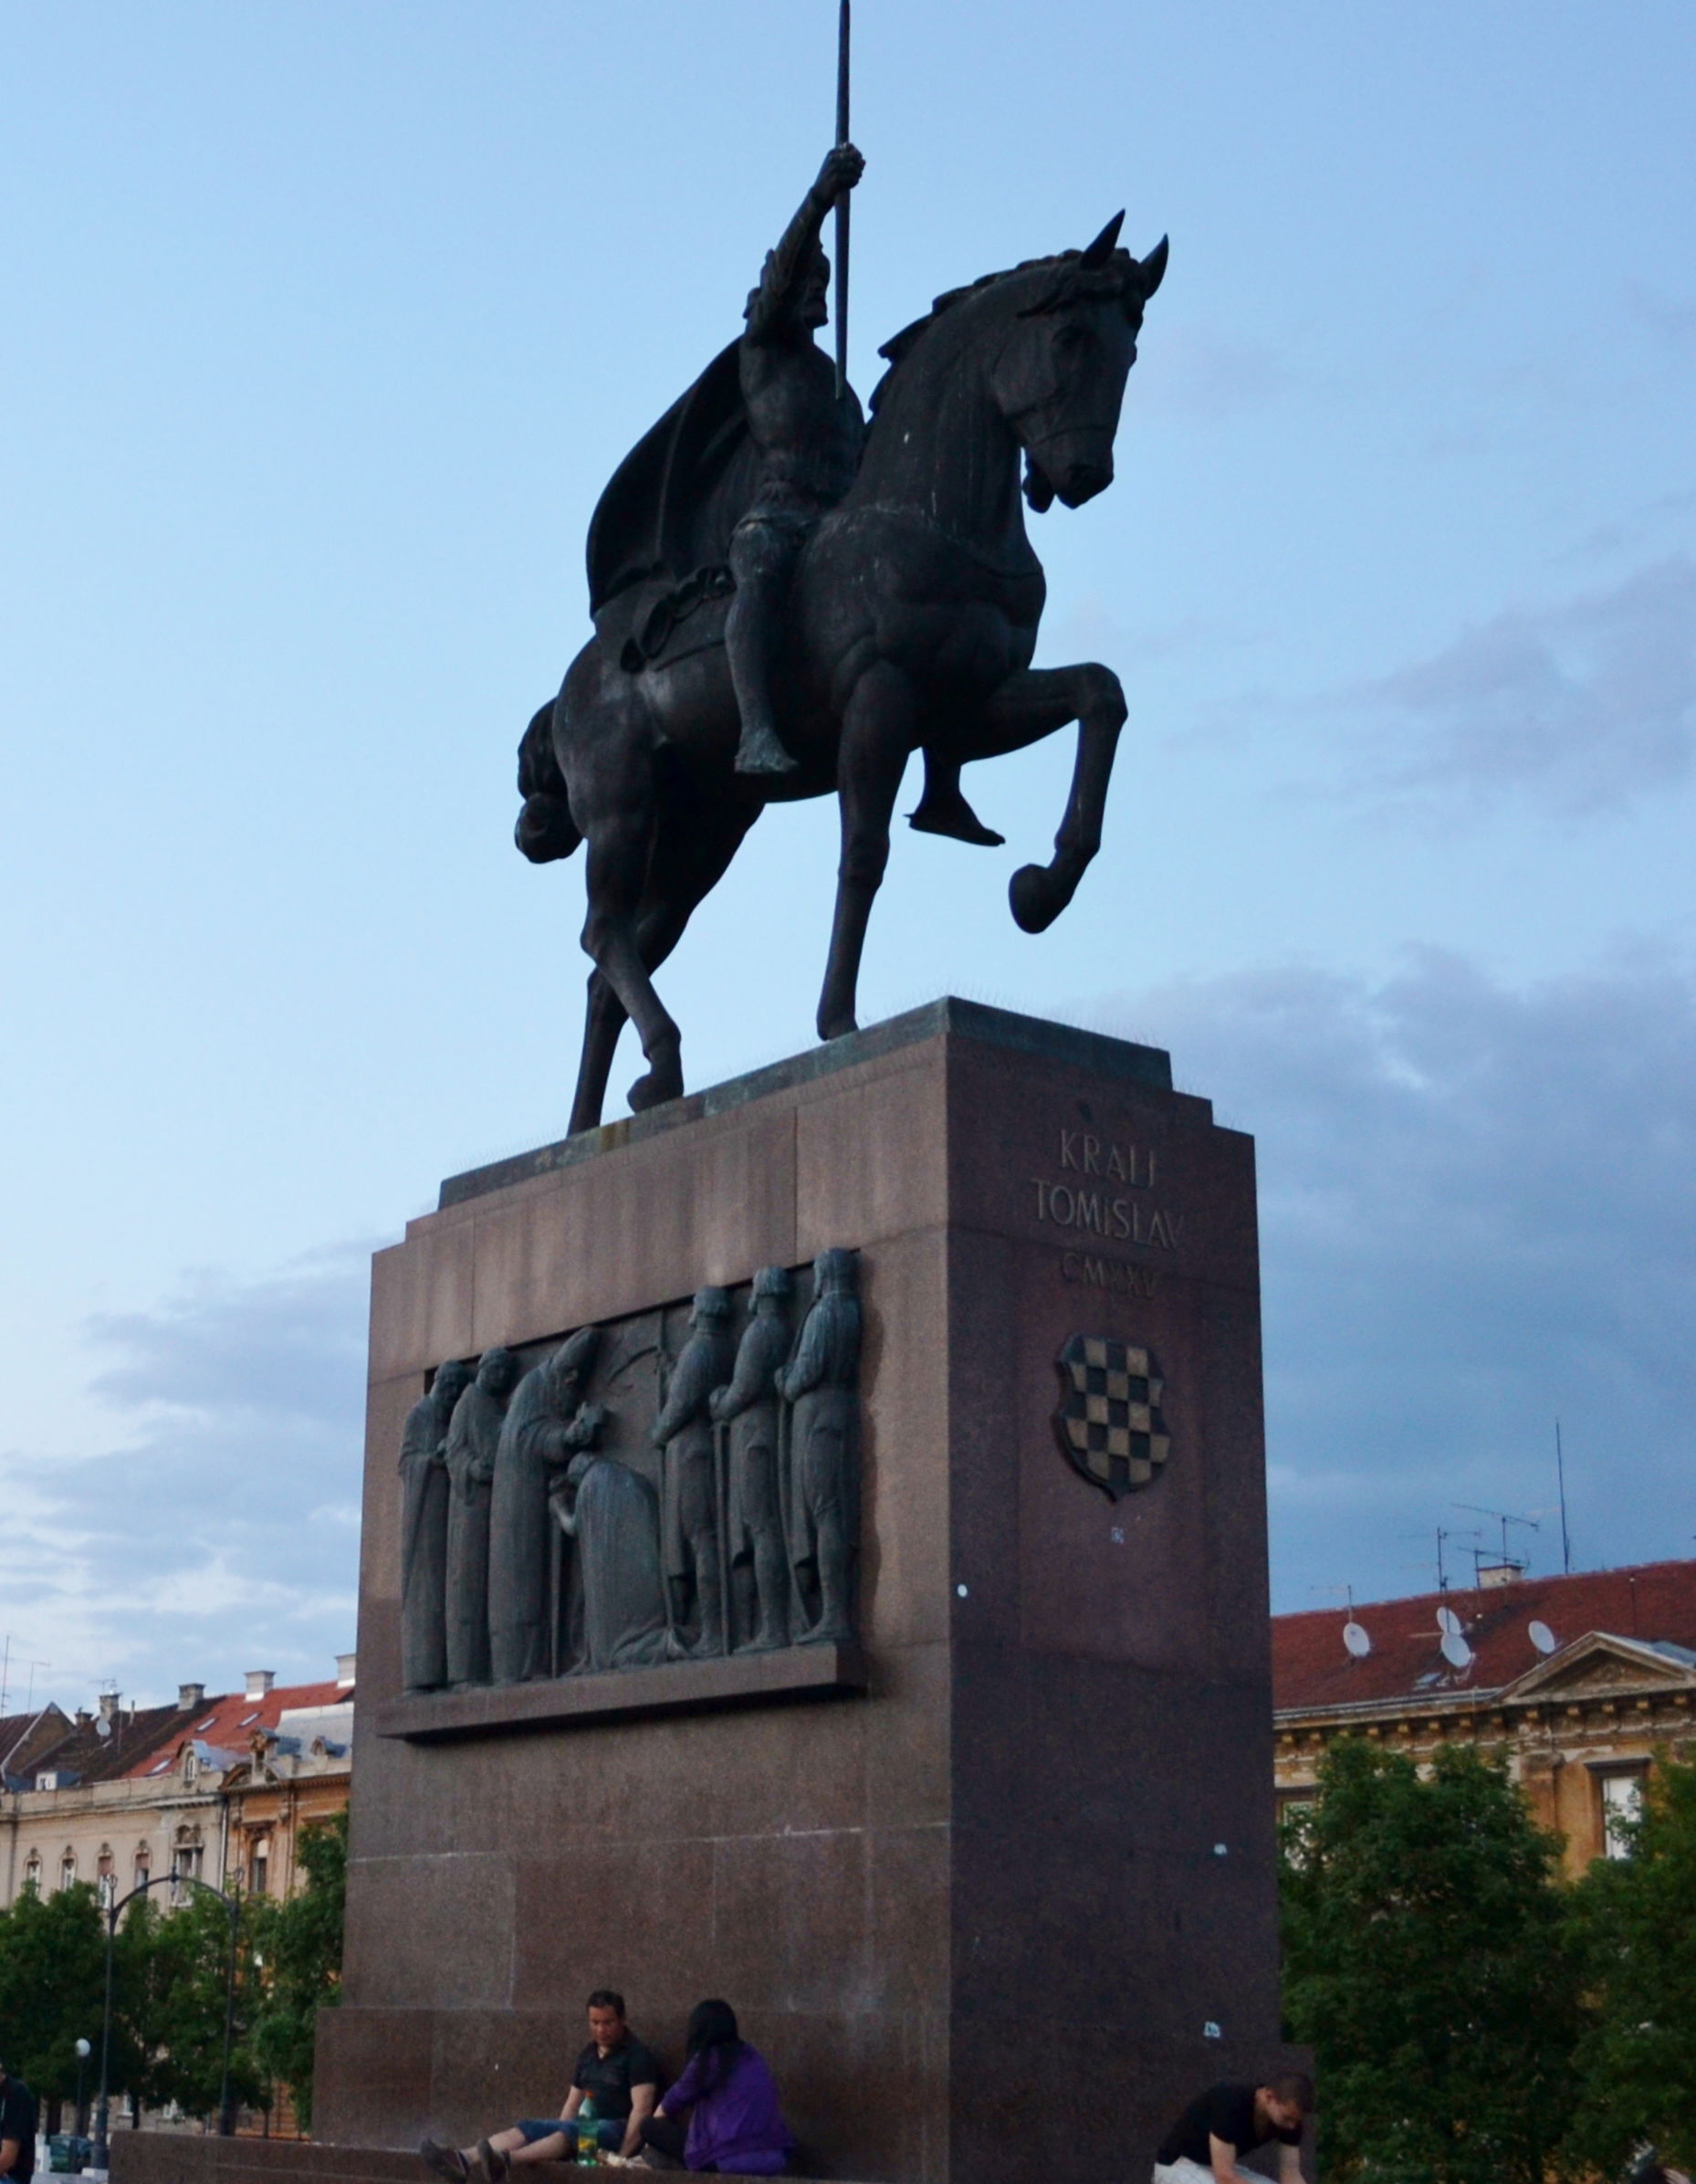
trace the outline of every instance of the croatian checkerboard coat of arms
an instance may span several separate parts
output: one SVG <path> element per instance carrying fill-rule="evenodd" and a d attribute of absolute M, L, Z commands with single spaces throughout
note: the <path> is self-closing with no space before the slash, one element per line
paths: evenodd
<path fill-rule="evenodd" d="M 1150 1485 L 1161 1475 L 1170 1450 L 1163 1409 L 1164 1386 L 1149 1350 L 1105 1338 L 1074 1335 L 1063 1345 L 1056 1360 L 1063 1392 L 1053 1420 L 1063 1453 L 1083 1477 L 1102 1487 L 1115 1500 Z"/>

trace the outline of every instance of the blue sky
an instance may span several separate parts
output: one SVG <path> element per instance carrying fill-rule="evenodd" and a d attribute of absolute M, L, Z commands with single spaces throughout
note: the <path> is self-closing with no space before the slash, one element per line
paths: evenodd
<path fill-rule="evenodd" d="M 1094 5 L 860 0 L 853 374 L 942 288 L 1091 236 L 1123 204 L 1132 247 L 1173 239 L 1128 395 L 1113 491 L 1032 525 L 1052 583 L 1041 659 L 1104 658 L 1131 701 L 1104 851 L 1067 918 L 1033 941 L 1007 918 L 1006 876 L 1047 842 L 1071 761 L 1059 742 L 979 772 L 968 785 L 1010 846 L 989 855 L 902 832 L 868 945 L 863 1020 L 951 990 L 1141 1035 L 1262 1145 L 1275 1593 L 1285 1608 L 1418 1587 L 1455 1500 L 1547 1508 L 1561 1415 L 1581 1562 L 1692 1552 L 1696 947 L 1689 880 L 1696 710 L 1696 157 L 1688 123 L 1696 19 L 1684 6 Z M 605 475 L 717 345 L 829 139 L 834 10 L 823 0 L 236 11 L 158 3 L 144 12 L 9 10 L 0 93 L 0 784 L 6 1175 L 0 1467 L 10 1549 L 0 1624 L 68 1703 L 105 1676 L 143 1697 L 259 1665 L 317 1675 L 351 1636 L 365 1255 L 458 1168 L 560 1134 L 580 1030 L 581 864 L 531 870 L 510 849 L 515 740 L 584 635 L 581 534 Z M 696 1084 L 807 1044 L 828 924 L 834 819 L 826 803 L 769 816 L 665 973 Z"/>

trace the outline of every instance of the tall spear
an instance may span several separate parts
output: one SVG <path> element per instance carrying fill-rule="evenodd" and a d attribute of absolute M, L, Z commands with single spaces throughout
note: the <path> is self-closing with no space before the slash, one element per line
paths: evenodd
<path fill-rule="evenodd" d="M 848 295 L 851 193 L 844 190 L 837 199 L 834 215 L 835 271 L 835 392 L 840 402 L 847 385 Z M 836 108 L 836 142 L 840 146 L 850 142 L 850 88 L 851 0 L 839 0 L 839 21 Z"/>

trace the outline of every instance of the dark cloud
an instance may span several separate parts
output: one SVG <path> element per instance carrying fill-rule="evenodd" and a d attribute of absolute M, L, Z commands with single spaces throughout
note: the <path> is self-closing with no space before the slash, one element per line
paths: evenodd
<path fill-rule="evenodd" d="M 1681 554 L 1640 569 L 1614 587 L 1582 593 L 1548 608 L 1513 608 L 1464 633 L 1441 652 L 1356 690 L 1345 701 L 1366 714 L 1369 751 L 1355 771 L 1356 791 L 1443 811 L 1493 806 L 1516 799 L 1572 818 L 1619 808 L 1688 778 L 1696 744 L 1696 566 Z"/>
<path fill-rule="evenodd" d="M 1696 977 L 1688 962 L 1649 950 L 1519 992 L 1452 956 L 1424 954 L 1380 986 L 1311 971 L 1251 973 L 1104 1003 L 1095 1020 L 1158 1028 L 1184 1085 L 1213 1097 L 1220 1119 L 1255 1133 L 1260 1168 L 1275 1586 L 1282 1608 L 1316 1605 L 1316 1587 L 1350 1583 L 1365 1597 L 1429 1583 L 1436 1526 L 1471 1526 L 1457 1501 L 1530 1512 L 1555 1505 L 1554 1421 L 1564 1422 L 1576 1551 L 1585 1566 L 1696 1552 Z M 1537 1568 L 1559 1568 L 1558 1522 L 1550 1516 L 1532 1543 Z"/>
<path fill-rule="evenodd" d="M 16 1544 L 7 1586 L 7 1612 L 54 1657 L 56 1688 L 68 1676 L 116 1675 L 134 1696 L 160 1697 L 190 1678 L 225 1687 L 247 1666 L 274 1666 L 286 1680 L 321 1679 L 354 1641 L 369 1256 L 362 1248 L 321 1254 L 270 1276 L 249 1281 L 198 1273 L 159 1308 L 101 1316 L 89 1326 L 90 1339 L 112 1359 L 91 1383 L 116 1415 L 111 1446 L 72 1462 L 10 1464 L 6 1487 Z"/>

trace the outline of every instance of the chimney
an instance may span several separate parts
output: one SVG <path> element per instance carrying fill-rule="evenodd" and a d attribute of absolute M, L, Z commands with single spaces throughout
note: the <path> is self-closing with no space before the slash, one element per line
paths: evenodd
<path fill-rule="evenodd" d="M 78 1729 L 86 1731 L 91 1727 L 93 1718 L 91 1711 L 86 1708 L 78 1708 L 75 1714 L 75 1723 Z"/>
<path fill-rule="evenodd" d="M 179 1685 L 178 1710 L 183 1711 L 198 1711 L 204 1704 L 205 1687 L 204 1683 L 183 1683 Z"/>
<path fill-rule="evenodd" d="M 1492 1564 L 1481 1564 L 1477 1568 L 1476 1579 L 1478 1589 L 1500 1589 L 1515 1581 L 1522 1576 L 1524 1567 L 1523 1563 L 1509 1560 Z"/>
<path fill-rule="evenodd" d="M 115 1691 L 100 1695 L 99 1705 L 100 1717 L 110 1725 L 116 1721 L 119 1710 L 120 1694 Z"/>
<path fill-rule="evenodd" d="M 356 1653 L 350 1652 L 337 1654 L 336 1658 L 337 1673 L 336 1681 L 339 1688 L 349 1688 L 354 1686 L 356 1680 Z"/>
<path fill-rule="evenodd" d="M 275 1682 L 275 1671 L 267 1669 L 246 1671 L 246 1696 L 250 1699 L 266 1696 L 272 1691 Z"/>

